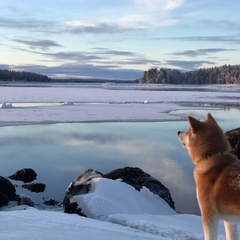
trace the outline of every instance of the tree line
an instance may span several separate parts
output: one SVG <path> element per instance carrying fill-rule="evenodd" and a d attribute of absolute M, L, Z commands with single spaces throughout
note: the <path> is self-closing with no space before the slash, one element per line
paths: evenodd
<path fill-rule="evenodd" d="M 0 81 L 14 81 L 39 82 L 48 82 L 51 80 L 48 76 L 35 73 L 22 71 L 6 70 L 0 70 Z"/>
<path fill-rule="evenodd" d="M 144 71 L 142 78 L 137 80 L 137 82 L 141 83 L 174 84 L 240 84 L 240 65 L 226 65 L 219 67 L 205 68 L 201 68 L 197 70 L 185 72 L 181 72 L 181 71 L 176 69 L 162 68 L 154 68 L 147 70 L 149 71 Z"/>

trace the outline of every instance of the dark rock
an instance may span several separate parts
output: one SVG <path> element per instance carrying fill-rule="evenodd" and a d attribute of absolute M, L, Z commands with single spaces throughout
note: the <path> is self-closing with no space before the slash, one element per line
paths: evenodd
<path fill-rule="evenodd" d="M 75 213 L 81 216 L 86 216 L 82 211 L 82 210 L 78 205 L 76 202 L 72 202 L 70 201 L 73 196 L 87 194 L 91 189 L 91 180 L 94 178 L 98 177 L 102 177 L 102 174 L 99 172 L 92 169 L 89 169 L 84 172 L 77 178 L 71 182 L 71 183 L 66 191 L 65 197 L 63 201 L 64 211 L 66 213 Z"/>
<path fill-rule="evenodd" d="M 232 153 L 235 154 L 240 160 L 240 128 L 236 128 L 238 129 L 234 129 L 229 131 L 225 133 L 225 135 L 230 144 L 232 148 Z"/>
<path fill-rule="evenodd" d="M 166 201 L 171 208 L 175 210 L 175 205 L 173 200 L 172 199 L 169 189 L 165 187 L 162 183 L 155 178 L 145 172 L 139 168 L 127 167 L 123 168 L 114 170 L 108 173 L 103 175 L 103 177 L 115 180 L 118 179 L 122 179 L 122 181 L 132 186 L 137 190 L 140 191 L 140 190 L 143 186 L 147 188 L 152 192 L 160 197 Z"/>
<path fill-rule="evenodd" d="M 4 194 L 0 193 L 0 207 L 8 205 L 9 200 L 7 196 Z"/>
<path fill-rule="evenodd" d="M 19 201 L 19 197 L 16 194 L 16 190 L 14 186 L 9 180 L 5 178 L 0 176 L 0 207 L 8 204 L 9 201 Z"/>
<path fill-rule="evenodd" d="M 45 191 L 46 185 L 42 183 L 25 183 L 27 184 L 23 184 L 22 187 L 27 189 L 32 192 L 37 192 L 35 193 L 43 192 Z"/>
<path fill-rule="evenodd" d="M 21 195 L 19 196 L 20 198 L 20 200 L 19 204 L 22 205 L 26 205 L 31 207 L 35 207 L 33 206 L 35 205 L 33 201 L 30 197 Z"/>
<path fill-rule="evenodd" d="M 52 206 L 56 206 L 60 204 L 60 202 L 53 199 L 48 199 L 50 200 L 45 200 L 44 203 L 45 205 Z"/>
<path fill-rule="evenodd" d="M 23 183 L 31 182 L 35 180 L 37 176 L 36 172 L 32 169 L 28 168 L 24 168 L 24 169 L 19 170 L 7 178 L 9 178 L 13 180 L 17 180 L 25 182 Z"/>

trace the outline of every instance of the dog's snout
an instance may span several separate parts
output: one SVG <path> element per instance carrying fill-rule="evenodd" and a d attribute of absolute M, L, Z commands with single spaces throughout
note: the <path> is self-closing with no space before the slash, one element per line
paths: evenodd
<path fill-rule="evenodd" d="M 178 135 L 182 134 L 181 133 L 181 131 L 178 131 Z"/>

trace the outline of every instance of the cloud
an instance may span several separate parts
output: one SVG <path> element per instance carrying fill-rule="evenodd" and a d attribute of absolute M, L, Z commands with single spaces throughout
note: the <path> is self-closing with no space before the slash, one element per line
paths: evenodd
<path fill-rule="evenodd" d="M 103 59 L 103 58 L 97 55 L 95 55 L 89 52 L 73 51 L 65 51 L 65 52 L 47 53 L 39 53 L 45 56 L 49 57 L 56 60 L 74 61 L 83 62 L 90 61 L 94 61 Z"/>
<path fill-rule="evenodd" d="M 60 35 L 65 34 L 77 35 L 86 34 L 113 34 L 132 31 L 136 31 L 159 27 L 163 27 L 175 24 L 176 19 L 171 18 L 169 13 L 173 10 L 183 5 L 185 1 L 183 0 L 133 0 L 121 5 L 121 11 L 117 10 L 113 5 L 109 10 L 114 13 L 112 16 L 96 12 L 96 16 L 94 19 L 90 14 L 89 19 L 86 15 L 84 19 L 80 17 L 69 21 L 50 20 L 25 17 L 28 14 L 22 15 L 24 14 L 8 15 L 7 17 L 3 16 L 0 17 L 0 28 L 34 31 L 35 32 L 56 34 Z"/>
<path fill-rule="evenodd" d="M 145 29 L 163 27 L 175 24 L 176 23 L 176 19 L 171 18 L 169 14 L 172 10 L 181 6 L 186 2 L 183 0 L 134 0 L 129 2 L 125 7 L 123 11 L 117 11 L 115 16 L 111 18 L 100 17 L 95 20 L 91 19 L 86 20 L 80 19 L 65 22 L 62 30 L 64 33 L 77 34 L 84 34 L 88 33 L 93 34 L 119 33 L 123 32 L 145 30 Z M 116 11 L 116 9 L 112 9 L 112 11 Z"/>
<path fill-rule="evenodd" d="M 47 32 L 47 29 L 51 27 L 49 26 L 56 27 L 57 25 L 57 23 L 52 21 L 53 22 L 49 21 L 41 20 L 29 18 L 17 18 L 11 17 L 13 18 L 0 17 L 0 27 L 3 28 L 17 29 L 20 30 L 24 29 L 36 31 L 40 31 Z"/>
<path fill-rule="evenodd" d="M 111 50 L 113 49 L 103 48 L 92 48 L 92 50 L 90 51 L 71 51 L 51 53 L 38 53 L 51 58 L 55 60 L 68 61 L 82 63 L 96 65 L 96 64 L 100 64 L 106 67 L 111 68 L 120 68 L 120 66 L 125 65 L 142 65 L 146 66 L 147 64 L 154 65 L 159 65 L 161 62 L 157 60 L 147 58 L 144 55 L 129 51 Z"/>
<path fill-rule="evenodd" d="M 139 54 L 133 52 L 127 51 L 114 50 L 106 48 L 93 48 L 95 54 L 103 55 L 107 55 L 122 56 L 139 56 Z"/>
<path fill-rule="evenodd" d="M 177 52 L 172 53 L 171 55 L 182 56 L 192 57 L 203 56 L 213 53 L 225 52 L 230 51 L 238 51 L 235 49 L 217 48 L 208 48 L 206 49 L 189 50 L 185 51 L 179 52 Z"/>
<path fill-rule="evenodd" d="M 1 70 L 4 69 L 12 69 L 10 68 L 14 67 L 14 65 L 2 64 L 0 64 L 0 68 Z"/>
<path fill-rule="evenodd" d="M 138 7 L 143 9 L 146 11 L 154 12 L 158 11 L 158 12 L 162 10 L 171 10 L 179 7 L 184 4 L 185 1 L 183 0 L 150 0 L 152 1 L 146 0 L 134 0 L 135 7 Z"/>
<path fill-rule="evenodd" d="M 65 34 L 77 35 L 86 34 L 108 34 L 124 32 L 142 29 L 145 29 L 143 21 L 139 22 L 132 19 L 132 25 L 129 21 L 126 25 L 126 19 L 108 19 L 86 20 L 87 21 L 81 20 L 67 21 L 63 22 L 53 21 L 48 21 L 39 19 L 31 18 L 24 18 L 20 17 L 16 18 L 0 17 L 0 28 L 13 29 L 23 31 L 21 30 L 26 30 L 30 31 L 35 32 L 54 34 L 60 35 Z"/>
<path fill-rule="evenodd" d="M 44 62 L 54 62 L 55 64 L 59 63 L 60 65 L 48 67 L 41 65 L 23 65 L 13 66 L 12 69 L 23 71 L 28 71 L 46 75 L 53 78 L 91 78 L 114 79 L 137 79 L 141 77 L 143 72 L 142 68 L 157 66 L 157 67 L 162 63 L 158 60 L 151 59 L 141 54 L 130 51 L 124 51 L 105 48 L 92 48 L 88 51 L 71 51 L 49 52 L 23 48 L 13 47 L 16 50 L 40 55 L 45 57 Z M 55 42 L 52 43 L 55 47 Z M 19 38 L 18 41 L 22 42 Z"/>
<path fill-rule="evenodd" d="M 104 20 L 98 21 L 85 21 L 80 20 L 76 21 L 67 22 L 62 26 L 61 31 L 63 33 L 78 35 L 81 34 L 114 34 L 122 32 L 126 32 L 136 30 L 143 29 L 143 27 L 135 26 L 129 23 L 130 24 L 120 24 L 116 21 L 102 21 Z"/>
<path fill-rule="evenodd" d="M 200 20 L 200 25 L 201 24 L 205 27 L 211 26 L 213 28 L 230 31 L 234 31 L 236 30 L 238 32 L 240 28 L 240 23 L 239 21 L 225 20 L 227 19 L 219 20 L 206 19 L 201 21 Z"/>
<path fill-rule="evenodd" d="M 109 57 L 117 57 L 126 59 L 130 57 L 138 58 L 142 58 L 143 56 L 139 54 L 130 51 L 126 51 L 114 50 L 106 48 L 92 48 L 92 50 L 88 51 L 66 51 L 51 53 L 39 53 L 52 58 L 64 60 L 71 60 L 83 62 L 90 61 L 97 61 L 102 60 L 109 59 Z M 111 59 L 111 63 L 115 60 Z"/>
<path fill-rule="evenodd" d="M 176 68 L 180 68 L 180 69 L 188 71 L 191 70 L 197 69 L 203 66 L 204 65 L 208 64 L 212 65 L 216 64 L 216 62 L 208 61 L 190 61 L 174 60 L 169 60 L 167 61 L 166 61 L 165 65 L 170 65 Z"/>
<path fill-rule="evenodd" d="M 48 50 L 53 47 L 61 47 L 63 46 L 54 41 L 50 40 L 43 39 L 39 40 L 25 40 L 21 39 L 17 38 L 19 39 L 14 39 L 13 41 L 26 45 L 32 49 L 36 49 L 38 48 L 44 51 Z"/>
<path fill-rule="evenodd" d="M 200 42 L 218 42 L 238 44 L 240 43 L 240 35 L 230 35 L 226 36 L 196 36 L 180 37 L 162 38 L 155 38 L 151 40 L 170 40 L 177 41 L 175 40 L 183 41 Z"/>
<path fill-rule="evenodd" d="M 85 78 L 106 79 L 133 80 L 141 77 L 143 72 L 142 70 L 130 69 L 121 69 L 117 64 L 116 66 L 112 65 L 100 65 L 98 66 L 89 64 L 79 63 L 66 63 L 68 64 L 63 64 L 56 66 L 33 65 L 24 65 L 12 66 L 11 69 L 16 70 L 33 72 L 46 75 L 52 78 Z"/>

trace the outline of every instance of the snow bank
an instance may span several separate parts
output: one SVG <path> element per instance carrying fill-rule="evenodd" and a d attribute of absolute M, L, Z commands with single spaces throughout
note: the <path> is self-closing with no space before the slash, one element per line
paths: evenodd
<path fill-rule="evenodd" d="M 13 239 L 24 240 L 28 239 L 41 240 L 45 239 L 50 240 L 64 240 L 68 239 L 75 240 L 83 239 L 94 240 L 128 240 L 137 239 L 142 240 L 151 239 L 155 240 L 162 239 L 157 236 L 133 229 L 124 227 L 119 225 L 95 220 L 77 216 L 78 215 L 73 215 L 65 214 L 60 212 L 42 211 L 31 208 L 24 210 L 19 210 L 8 212 L 0 212 L 0 239 L 5 240 L 9 240 Z"/>
<path fill-rule="evenodd" d="M 178 214 L 174 216 L 150 215 L 124 215 L 118 214 L 120 215 L 116 215 L 110 216 L 109 220 L 114 223 L 121 224 L 121 225 L 133 228 L 156 235 L 169 239 L 183 240 L 187 239 L 202 240 L 203 238 L 203 232 L 201 228 L 201 219 L 199 216 Z"/>
<path fill-rule="evenodd" d="M 119 215 L 112 215 L 108 218 L 110 222 L 101 221 L 70 214 L 66 214 L 61 212 L 37 210 L 37 209 L 24 207 L 24 210 L 6 211 L 0 211 L 0 239 L 5 240 L 17 239 L 20 240 L 32 239 L 39 240 L 45 239 L 50 240 L 64 240 L 68 239 L 75 240 L 83 239 L 94 240 L 130 240 L 134 239 L 143 240 L 168 240 L 172 239 L 179 240 L 187 240 L 192 239 L 199 240 L 204 238 L 201 223 L 201 217 L 193 215 L 184 215 L 180 214 L 170 215 L 133 215 L 129 214 Z M 225 240 L 223 224 L 220 224 L 220 230 L 218 240 Z"/>

